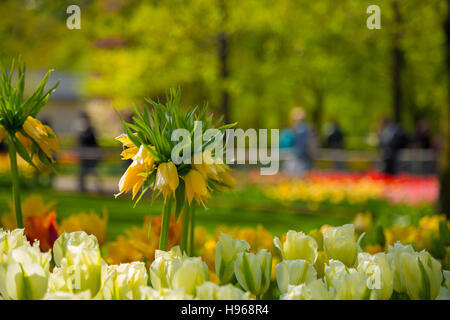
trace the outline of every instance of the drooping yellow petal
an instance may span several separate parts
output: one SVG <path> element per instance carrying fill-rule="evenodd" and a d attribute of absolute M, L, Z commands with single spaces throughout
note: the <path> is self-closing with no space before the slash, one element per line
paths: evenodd
<path fill-rule="evenodd" d="M 133 157 L 133 161 L 121 178 L 119 182 L 119 192 L 115 195 L 116 197 L 123 193 L 127 193 L 132 190 L 132 198 L 134 199 L 136 195 L 139 191 L 144 183 L 146 178 L 140 174 L 144 173 L 148 173 L 153 170 L 154 164 L 154 160 L 149 151 L 142 145 L 141 145 L 137 154 Z"/>
<path fill-rule="evenodd" d="M 133 189 L 133 197 L 135 195 L 133 187 L 137 184 L 143 185 L 141 184 L 144 182 L 145 178 L 139 175 L 140 173 L 145 172 L 143 164 L 138 162 L 139 161 L 133 161 L 133 162 L 128 168 L 121 178 L 119 182 L 119 193 L 115 195 L 116 197 L 121 194 L 123 193 L 127 193 L 131 190 Z"/>
<path fill-rule="evenodd" d="M 122 153 L 121 154 L 123 160 L 130 159 L 131 159 L 138 153 L 139 149 L 129 138 L 127 134 L 122 134 L 115 138 L 115 139 L 122 143 L 123 149 Z"/>
<path fill-rule="evenodd" d="M 59 151 L 59 146 L 56 137 L 51 129 L 48 131 L 49 126 L 44 126 L 38 119 L 31 117 L 33 116 L 29 116 L 24 123 L 23 128 L 27 135 L 37 143 L 42 151 L 46 154 L 48 158 L 53 159 L 52 151 Z M 50 137 L 48 136 L 50 132 Z"/>
<path fill-rule="evenodd" d="M 155 188 L 160 190 L 163 194 L 164 198 L 171 194 L 174 193 L 179 184 L 179 179 L 177 169 L 175 165 L 171 162 L 164 163 L 160 163 L 158 167 L 156 179 Z"/>
<path fill-rule="evenodd" d="M 210 196 L 205 179 L 200 172 L 195 169 L 193 169 L 188 172 L 184 178 L 185 184 L 185 190 L 186 198 L 190 205 L 194 198 L 198 204 L 200 204 L 207 200 Z"/>

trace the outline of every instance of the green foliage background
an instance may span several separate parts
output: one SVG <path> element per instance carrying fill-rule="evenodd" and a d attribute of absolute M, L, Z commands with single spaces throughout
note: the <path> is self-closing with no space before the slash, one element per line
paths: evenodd
<path fill-rule="evenodd" d="M 444 63 L 444 44 L 443 23 L 446 13 L 445 1 L 435 0 L 379 0 L 375 1 L 333 0 L 314 1 L 306 0 L 189 0 L 146 1 L 142 0 L 64 0 L 60 1 L 40 0 L 5 0 L 0 3 L 0 53 L 5 59 L 21 54 L 29 67 L 74 70 L 87 75 L 84 91 L 91 96 L 111 99 L 116 108 L 130 108 L 132 103 L 143 104 L 145 97 L 164 96 L 171 87 L 181 87 L 184 105 L 196 105 L 208 101 L 210 106 L 220 114 L 222 90 L 229 91 L 231 99 L 231 121 L 239 120 L 239 127 L 289 127 L 288 112 L 293 106 L 301 106 L 308 110 L 308 117 L 320 127 L 331 119 L 337 119 L 349 135 L 361 138 L 354 143 L 348 138 L 348 147 L 362 147 L 362 137 L 370 130 L 374 130 L 380 116 L 392 114 L 392 40 L 395 34 L 399 34 L 399 44 L 405 55 L 405 66 L 402 84 L 404 90 L 403 123 L 412 132 L 415 118 L 426 117 L 436 134 L 441 132 L 441 109 L 446 102 L 446 81 Z M 219 33 L 224 33 L 228 42 L 228 78 L 221 78 L 218 42 Z M 66 7 L 75 3 L 81 7 L 81 30 L 67 30 L 66 25 Z M 381 30 L 369 30 L 366 26 L 366 7 L 375 3 L 381 7 Z M 397 22 L 393 14 L 393 2 L 398 3 L 402 20 Z"/>

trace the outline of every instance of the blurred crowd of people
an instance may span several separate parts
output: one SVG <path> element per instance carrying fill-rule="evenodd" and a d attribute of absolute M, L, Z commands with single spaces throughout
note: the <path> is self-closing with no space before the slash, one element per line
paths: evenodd
<path fill-rule="evenodd" d="M 285 170 L 292 173 L 300 176 L 312 169 L 314 157 L 321 146 L 330 149 L 343 149 L 345 146 L 344 142 L 345 134 L 336 120 L 332 120 L 325 127 L 324 139 L 321 143 L 317 130 L 310 124 L 306 121 L 306 112 L 301 108 L 297 107 L 291 110 L 291 116 L 292 128 L 282 128 L 280 138 L 280 148 L 284 149 L 288 148 L 293 150 L 295 157 L 294 161 L 288 161 L 285 165 Z M 388 117 L 383 117 L 380 122 L 379 130 L 377 140 L 378 146 L 381 152 L 382 170 L 383 173 L 393 175 L 398 173 L 399 169 L 399 155 L 402 149 L 408 148 L 425 149 L 432 149 L 432 140 L 430 126 L 422 119 L 417 121 L 414 134 L 410 137 L 401 125 Z"/>

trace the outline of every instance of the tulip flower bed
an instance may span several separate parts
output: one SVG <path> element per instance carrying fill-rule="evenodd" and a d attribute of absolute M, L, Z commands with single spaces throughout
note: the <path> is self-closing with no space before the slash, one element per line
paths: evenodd
<path fill-rule="evenodd" d="M 274 178 L 267 179 L 264 182 L 264 177 L 259 178 L 255 175 L 257 182 L 267 185 L 265 192 L 268 197 L 284 202 L 300 201 L 312 204 L 318 204 L 326 202 L 335 204 L 342 203 L 354 204 L 365 203 L 371 200 L 376 199 L 385 200 L 395 204 L 399 203 L 403 203 L 411 205 L 418 205 L 430 203 L 434 203 L 437 199 L 439 189 L 437 177 L 431 176 L 411 176 L 406 174 L 395 176 L 389 176 L 374 172 L 369 172 L 365 174 L 356 173 L 322 172 L 313 172 L 306 175 L 305 179 L 300 179 L 285 177 L 282 175 L 276 179 L 277 183 L 272 186 L 268 185 Z"/>
<path fill-rule="evenodd" d="M 81 231 L 61 234 L 55 242 L 52 250 L 41 252 L 38 240 L 31 244 L 21 229 L 0 232 L 0 294 L 3 299 L 142 299 L 146 300 L 175 299 L 249 299 L 275 298 L 297 300 L 326 299 L 450 299 L 450 271 L 442 270 L 441 263 L 424 250 L 417 253 L 411 245 L 402 245 L 399 241 L 388 247 L 387 252 L 372 254 L 361 251 L 353 225 L 349 224 L 339 227 L 329 227 L 322 233 L 307 235 L 302 232 L 289 231 L 283 240 L 274 237 L 273 242 L 282 259 L 273 266 L 273 255 L 268 249 L 260 249 L 253 253 L 249 243 L 222 233 L 216 243 L 214 265 L 215 277 L 211 277 L 208 265 L 200 257 L 188 256 L 176 245 L 168 251 L 155 250 L 155 258 L 148 269 L 142 261 L 111 265 L 107 264 L 101 255 L 97 238 Z"/>

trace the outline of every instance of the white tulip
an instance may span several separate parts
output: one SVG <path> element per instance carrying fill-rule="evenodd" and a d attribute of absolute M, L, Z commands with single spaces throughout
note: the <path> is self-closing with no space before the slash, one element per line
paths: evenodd
<path fill-rule="evenodd" d="M 234 239 L 230 236 L 222 233 L 218 240 L 216 248 L 215 263 L 215 269 L 216 273 L 220 280 L 222 284 L 230 283 L 234 278 L 234 264 L 238 253 L 242 252 L 246 252 L 250 249 L 250 245 L 244 240 Z"/>
<path fill-rule="evenodd" d="M 353 268 L 347 268 L 342 262 L 335 260 L 330 260 L 329 263 L 325 268 L 325 278 L 329 287 L 334 288 L 335 295 L 335 299 L 340 300 L 365 300 L 370 298 L 371 290 L 367 286 L 367 281 L 368 277 L 364 274 L 359 272 Z"/>
<path fill-rule="evenodd" d="M 290 231 L 286 235 L 286 239 L 283 245 L 278 237 L 274 237 L 274 243 L 275 247 L 279 249 L 284 260 L 299 260 L 297 259 L 305 260 L 313 264 L 314 264 L 317 258 L 318 252 L 318 245 L 316 241 L 313 237 L 306 235 L 302 232 Z"/>
<path fill-rule="evenodd" d="M 139 296 L 139 286 L 146 286 L 148 282 L 148 277 L 145 265 L 143 262 L 133 262 L 131 263 L 108 266 L 107 269 L 107 274 L 103 285 L 102 292 L 104 300 L 132 300 Z"/>
<path fill-rule="evenodd" d="M 281 300 L 334 300 L 334 288 L 328 289 L 325 283 L 320 279 L 316 279 L 306 283 L 304 283 L 297 286 L 289 286 L 287 292 L 280 297 Z"/>
<path fill-rule="evenodd" d="M 313 265 L 309 262 L 305 260 L 284 260 L 276 266 L 276 277 L 277 283 L 281 293 L 286 293 L 289 285 L 296 286 L 304 283 L 308 283 L 313 280 L 317 279 L 317 273 Z"/>
<path fill-rule="evenodd" d="M 353 224 L 347 224 L 340 227 L 332 227 L 328 228 L 324 235 L 324 249 L 329 259 L 339 260 L 349 267 L 353 267 L 357 260 L 357 255 L 361 250 L 359 246 L 359 242 L 363 236 L 363 234 L 357 242 L 355 239 L 355 232 Z"/>
<path fill-rule="evenodd" d="M 385 253 L 377 253 L 373 255 L 366 253 L 359 253 L 357 270 L 362 273 L 368 276 L 367 283 L 367 287 L 372 290 L 371 293 L 371 299 L 376 300 L 388 300 L 392 296 L 393 290 L 393 280 L 394 276 Z"/>

